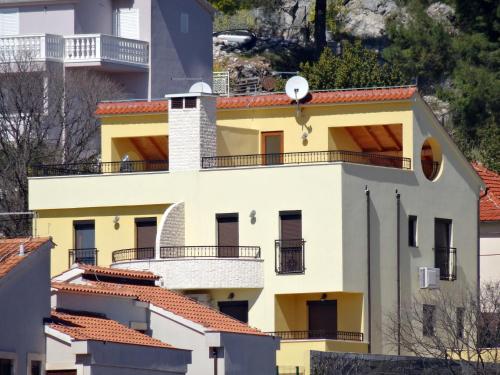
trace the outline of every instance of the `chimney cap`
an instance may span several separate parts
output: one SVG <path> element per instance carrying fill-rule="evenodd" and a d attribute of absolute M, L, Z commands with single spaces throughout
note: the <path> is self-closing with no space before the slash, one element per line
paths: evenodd
<path fill-rule="evenodd" d="M 203 93 L 199 92 L 201 93 L 189 93 L 173 94 L 165 95 L 165 98 L 171 100 L 169 99 L 178 98 L 197 97 L 217 97 L 220 95 L 216 94 Z"/>

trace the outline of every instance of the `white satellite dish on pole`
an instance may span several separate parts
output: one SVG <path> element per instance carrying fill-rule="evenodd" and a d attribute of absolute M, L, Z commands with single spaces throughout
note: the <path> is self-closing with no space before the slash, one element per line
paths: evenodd
<path fill-rule="evenodd" d="M 189 90 L 189 93 L 197 93 L 212 94 L 212 89 L 209 84 L 206 83 L 202 81 L 196 83 L 194 83 Z"/>
<path fill-rule="evenodd" d="M 309 86 L 308 81 L 304 78 L 300 76 L 294 76 L 288 80 L 286 84 L 285 89 L 287 96 L 293 100 L 298 101 L 306 97 L 309 92 Z"/>

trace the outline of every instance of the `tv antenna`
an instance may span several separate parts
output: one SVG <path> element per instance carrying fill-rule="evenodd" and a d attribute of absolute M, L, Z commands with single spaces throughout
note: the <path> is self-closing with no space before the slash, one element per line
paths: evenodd
<path fill-rule="evenodd" d="M 300 105 L 300 100 L 306 97 L 309 92 L 309 86 L 308 81 L 304 78 L 300 76 L 294 76 L 287 81 L 285 88 L 286 95 L 292 100 L 296 101 L 297 109 L 297 116 L 299 116 L 301 112 Z"/>

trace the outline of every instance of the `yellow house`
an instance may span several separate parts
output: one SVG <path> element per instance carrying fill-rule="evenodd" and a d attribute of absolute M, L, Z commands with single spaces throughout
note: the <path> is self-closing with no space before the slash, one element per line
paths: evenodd
<path fill-rule="evenodd" d="M 413 87 L 313 92 L 297 105 L 282 94 L 220 98 L 204 94 L 172 95 L 165 100 L 102 103 L 97 111 L 102 121 L 102 161 L 91 165 L 37 166 L 29 182 L 29 208 L 37 212 L 36 235 L 52 237 L 57 245 L 52 254 L 52 273 L 61 273 L 74 262 L 95 263 L 105 266 L 153 271 L 162 277 L 162 285 L 182 292 L 265 331 L 273 332 L 282 338 L 277 365 L 309 373 L 309 350 L 331 350 L 380 353 L 391 352 L 382 333 L 389 313 L 415 293 L 432 293 L 432 287 L 457 288 L 463 285 L 477 286 L 478 239 L 476 231 L 479 193 L 482 182 Z"/>

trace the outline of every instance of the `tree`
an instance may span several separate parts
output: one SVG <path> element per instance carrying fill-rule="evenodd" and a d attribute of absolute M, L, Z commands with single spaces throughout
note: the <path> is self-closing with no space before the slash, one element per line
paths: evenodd
<path fill-rule="evenodd" d="M 37 164 L 69 163 L 95 160 L 98 153 L 97 139 L 99 132 L 98 122 L 94 114 L 98 101 L 105 99 L 121 98 L 125 94 L 120 86 L 100 74 L 82 70 L 68 71 L 64 79 L 62 64 L 41 63 L 34 60 L 30 55 L 26 54 L 0 61 L 0 187 L 3 197 L 0 201 L 0 212 L 28 212 L 28 189 L 27 176 L 30 167 Z M 7 236 L 29 235 L 28 221 L 13 217 L 3 217 L 0 221 L 0 232 Z"/>
<path fill-rule="evenodd" d="M 438 359 L 447 364 L 447 371 L 451 374 L 500 374 L 500 281 L 485 283 L 481 288 L 479 299 L 476 292 L 463 288 L 457 292 L 441 289 L 430 291 L 424 291 L 401 306 L 400 318 L 395 311 L 388 316 L 389 323 L 386 327 L 384 334 L 389 342 L 395 349 L 398 345 L 398 333 L 400 332 L 400 346 L 402 351 L 418 357 L 429 357 Z"/>
<path fill-rule="evenodd" d="M 316 90 L 342 88 L 355 88 L 379 86 L 401 85 L 405 83 L 401 72 L 396 68 L 388 64 L 379 61 L 378 55 L 375 51 L 364 48 L 359 40 L 353 43 L 344 40 L 342 47 L 342 54 L 338 57 L 327 47 L 316 62 L 301 64 L 301 74 L 309 80 L 311 88 Z"/>
<path fill-rule="evenodd" d="M 327 0 L 315 0 L 315 12 L 314 31 L 315 47 L 318 55 L 323 51 L 326 45 L 326 27 L 327 5 Z"/>

